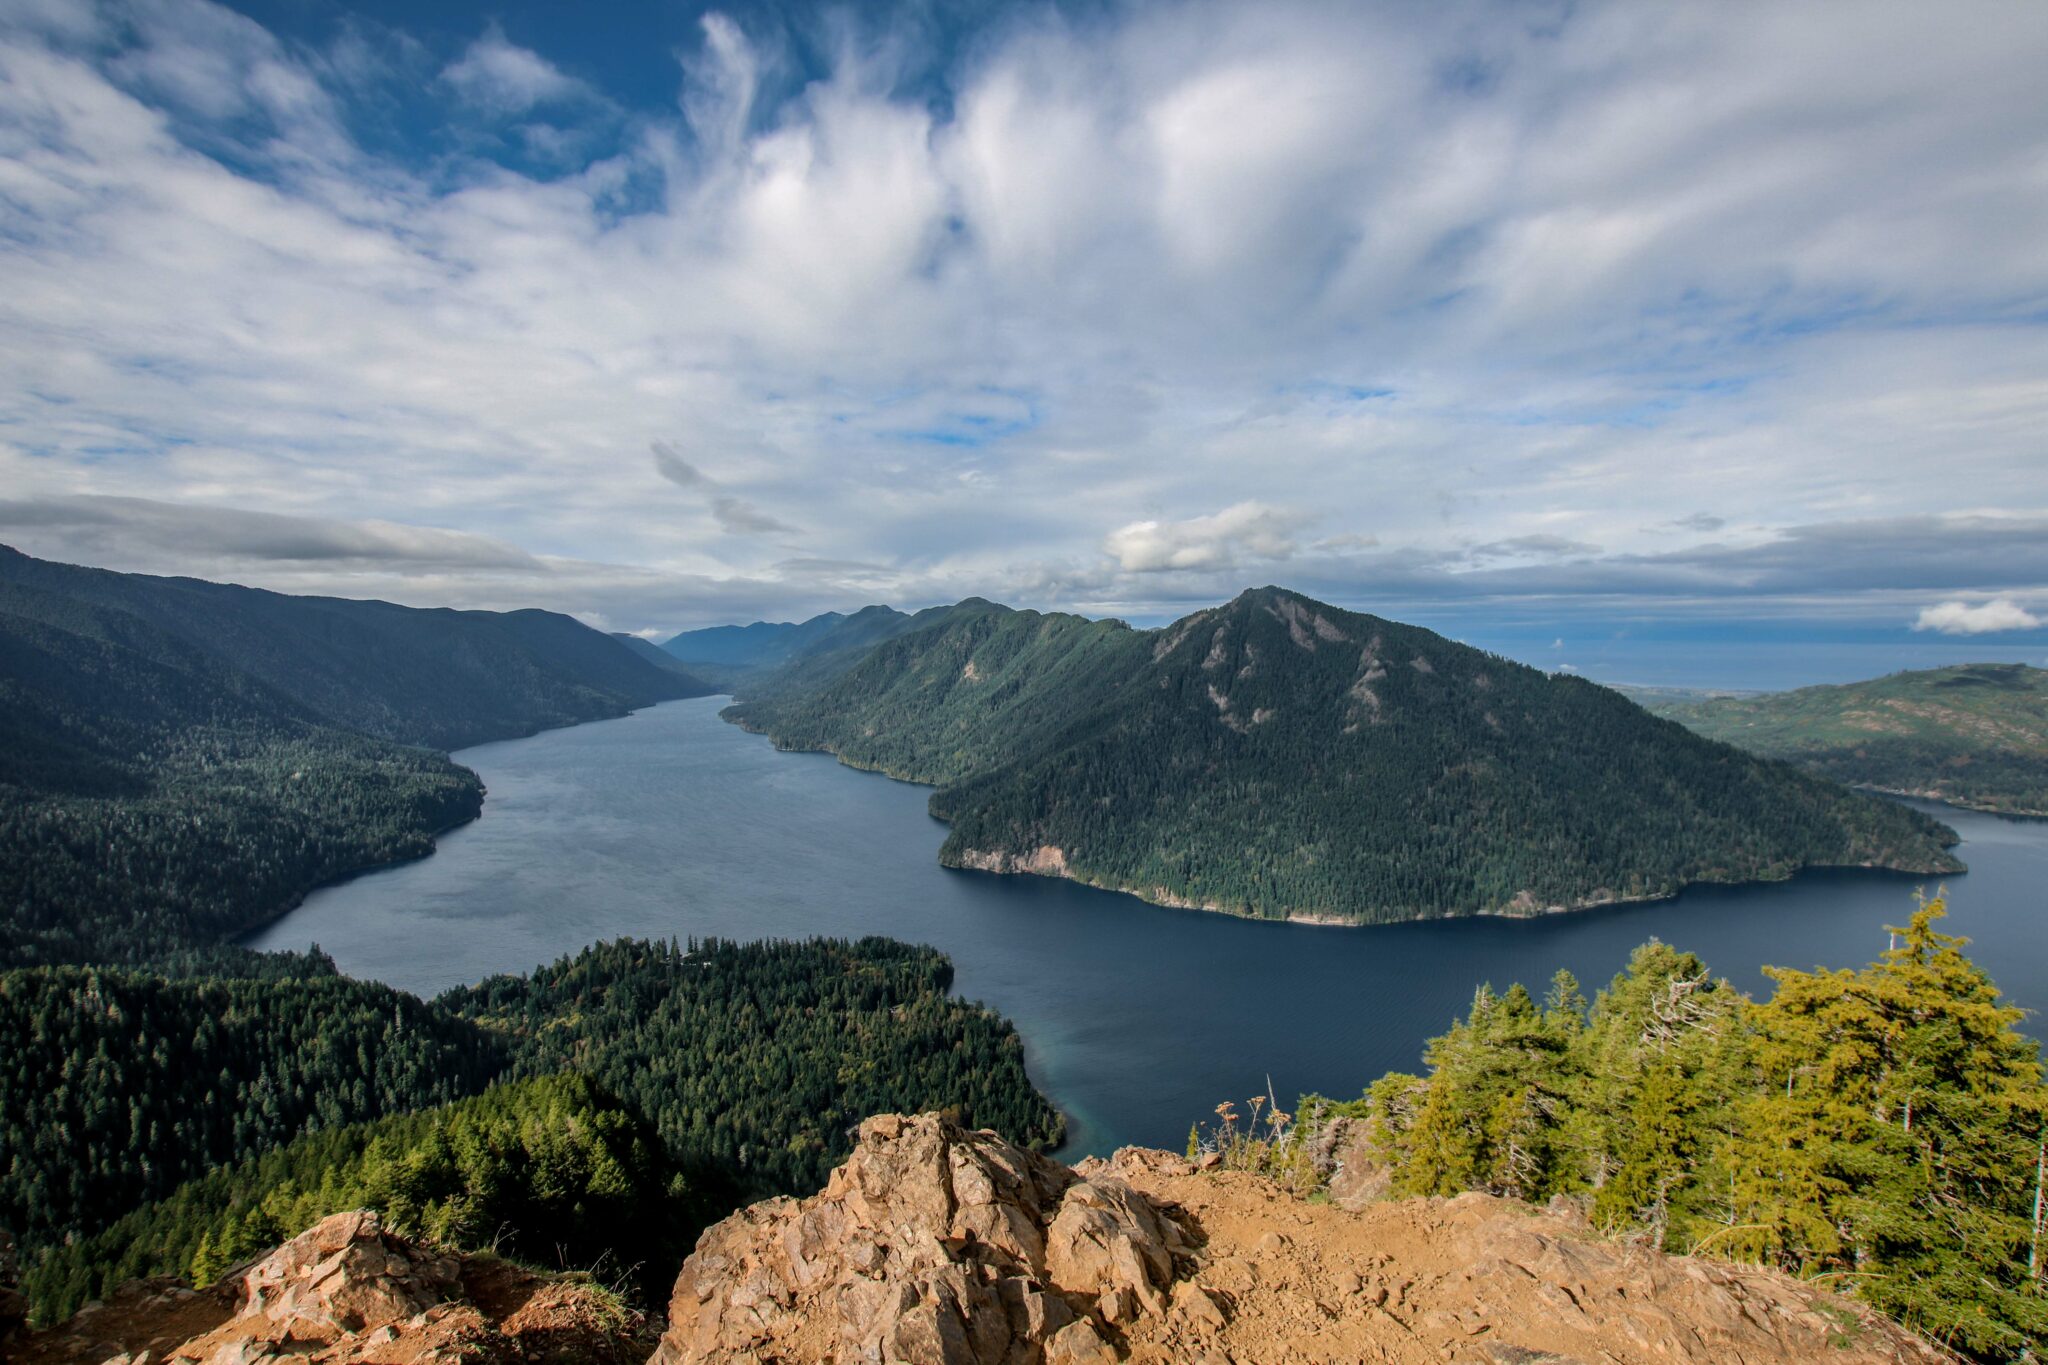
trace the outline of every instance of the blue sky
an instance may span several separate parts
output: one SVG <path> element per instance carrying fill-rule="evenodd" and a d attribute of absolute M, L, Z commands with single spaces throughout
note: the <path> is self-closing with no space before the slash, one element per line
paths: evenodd
<path fill-rule="evenodd" d="M 1536 661 L 1627 681 L 1782 685 L 1961 657 L 2048 659 L 2048 112 L 2048 7 L 2002 3 L 1801 6 L 1577 4 L 490 5 L 18 0 L 0 16 L 0 542 L 79 562 L 420 603 L 567 609 L 603 627 L 651 632 L 887 601 L 910 607 L 972 595 L 1156 622 L 1265 581 L 1423 624 Z"/>

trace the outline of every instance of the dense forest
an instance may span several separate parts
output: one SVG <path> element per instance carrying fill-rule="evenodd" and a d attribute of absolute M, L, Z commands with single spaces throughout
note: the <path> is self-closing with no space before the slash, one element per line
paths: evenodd
<path fill-rule="evenodd" d="M 1648 709 L 1702 734 L 1848 784 L 1930 797 L 1966 807 L 2019 814 L 2048 814 L 2048 671 L 2019 664 L 1968 664 L 1929 670 L 1903 672 L 1856 684 L 1814 687 L 1752 697 L 1673 696 L 1644 690 L 1632 695 Z"/>
<path fill-rule="evenodd" d="M 91 968 L 50 968 L 0 973 L 0 1036 L 8 1039 L 0 1078 L 0 1220 L 32 1249 L 83 1233 L 221 1163 L 246 1159 L 302 1133 L 430 1106 L 479 1091 L 506 1068 L 505 1041 L 435 1006 L 385 986 L 343 978 L 170 980 L 138 972 Z"/>
<path fill-rule="evenodd" d="M 830 750 L 849 763 L 939 785 L 931 810 L 954 825 L 940 856 L 951 865 L 1010 869 L 1028 865 L 1158 899 L 1250 914 L 1380 921 L 1459 913 L 1519 913 L 1668 894 L 1691 882 L 1780 878 L 1809 865 L 1873 865 L 1936 873 L 1960 867 L 1945 850 L 1955 836 L 1928 818 L 1693 735 L 1593 683 L 1545 674 L 1409 626 L 1326 607 L 1276 589 L 1261 589 L 1157 631 L 969 601 L 875 648 L 850 669 L 817 685 L 749 691 L 726 715 L 789 748 Z"/>
<path fill-rule="evenodd" d="M 631 1279 L 645 1297 L 666 1289 L 704 1215 L 642 1118 L 586 1076 L 564 1075 L 495 1086 L 480 1095 L 419 1113 L 316 1131 L 181 1185 L 169 1197 L 135 1210 L 94 1235 L 54 1249 L 31 1268 L 24 1285 L 35 1312 L 44 1320 L 61 1317 L 127 1279 L 178 1274 L 204 1286 L 227 1269 L 288 1239 L 333 1212 L 377 1208 L 397 1232 L 469 1251 L 497 1251 L 546 1268 L 596 1268 L 613 1279 Z"/>
<path fill-rule="evenodd" d="M 174 980 L 135 971 L 66 967 L 0 973 L 0 1036 L 13 1040 L 0 1067 L 0 1224 L 19 1233 L 42 1310 L 53 1313 L 120 1267 L 200 1254 L 200 1232 L 212 1229 L 202 1265 L 219 1264 L 229 1211 L 236 1250 L 342 1190 L 382 1190 L 360 1166 L 378 1134 L 401 1146 L 437 1125 L 380 1125 L 328 1140 L 346 1126 L 444 1105 L 499 1081 L 575 1073 L 599 1087 L 452 1111 L 516 1130 L 525 1144 L 555 1140 L 529 1130 L 563 1114 L 561 1095 L 624 1110 L 656 1136 L 661 1162 L 634 1158 L 634 1189 L 656 1183 L 688 1194 L 625 1238 L 679 1238 L 753 1197 L 813 1190 L 850 1148 L 850 1129 L 871 1112 L 944 1109 L 1042 1148 L 1058 1141 L 1062 1120 L 1025 1076 L 1020 1039 L 999 1015 L 950 996 L 951 964 L 935 950 L 873 939 L 760 944 L 615 942 L 596 946 L 525 976 L 500 976 L 427 1002 L 383 986 L 329 975 L 265 980 Z M 545 1248 L 572 1243 L 604 1221 L 567 1224 L 569 1204 L 533 1204 L 523 1216 L 509 1194 L 458 1171 L 406 1188 L 442 1192 L 402 1206 L 431 1230 L 474 1230 L 462 1190 L 497 1211 L 489 1230 Z M 208 1177 L 195 1192 L 178 1187 L 224 1163 L 240 1162 L 261 1178 L 230 1200 L 238 1177 Z M 143 1201 L 168 1197 L 170 1211 L 114 1223 Z"/>
<path fill-rule="evenodd" d="M 1001 1016 L 951 996 L 952 964 L 937 950 L 870 938 L 739 945 L 715 940 L 681 945 L 625 940 L 595 946 L 524 976 L 502 976 L 445 994 L 437 1003 L 512 1041 L 515 1074 L 532 1075 L 568 1068 L 586 1072 L 649 1115 L 678 1165 L 700 1183 L 723 1178 L 743 1197 L 815 1189 L 850 1148 L 848 1133 L 870 1114 L 946 1108 L 971 1126 L 994 1127 L 1018 1143 L 1043 1148 L 1057 1144 L 1063 1121 L 1026 1078 L 1020 1039 Z"/>
<path fill-rule="evenodd" d="M 1442 1195 L 1475 1188 L 1538 1202 L 1560 1194 L 1582 1199 L 1603 1231 L 1644 1237 L 1673 1251 L 1778 1265 L 1805 1277 L 1826 1279 L 1935 1339 L 1984 1360 L 2037 1359 L 2048 1342 L 2041 1197 L 2048 1105 L 2037 1044 L 2017 1031 L 2022 1015 L 1962 951 L 1968 940 L 1941 933 L 1942 901 L 1922 903 L 1881 961 L 1858 971 L 1770 970 L 1774 995 L 1754 1001 L 1711 975 L 1697 957 L 1651 942 L 1589 1007 L 1576 982 L 1561 972 L 1540 1003 L 1523 988 L 1478 991 L 1467 1018 L 1427 1046 L 1427 1076 L 1387 1075 L 1346 1111 L 1364 1116 L 1398 1194 Z M 1310 1098 L 1302 1112 L 1332 1111 Z"/>
<path fill-rule="evenodd" d="M 192 580 L 151 578 L 45 563 L 0 547 L 0 966 L 117 961 L 239 973 L 264 971 L 224 942 L 292 906 L 309 888 L 355 870 L 427 854 L 435 833 L 478 814 L 484 793 L 474 774 L 428 748 L 517 735 L 703 691 L 703 685 L 640 657 L 612 638 L 552 614 L 421 611 L 386 604 L 290 597 Z"/>

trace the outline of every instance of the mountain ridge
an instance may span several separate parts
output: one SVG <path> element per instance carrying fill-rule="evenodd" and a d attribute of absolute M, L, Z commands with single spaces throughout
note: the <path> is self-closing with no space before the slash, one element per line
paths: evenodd
<path fill-rule="evenodd" d="M 1151 631 L 1120 622 L 962 602 L 924 629 L 888 639 L 822 685 L 743 693 L 726 716 L 788 748 L 830 750 L 850 764 L 936 785 L 931 811 L 952 824 L 940 860 L 967 869 L 1052 873 L 1163 902 L 1263 916 L 1366 922 L 1452 913 L 1520 914 L 1666 896 L 1692 882 L 1778 879 L 1806 866 L 1889 866 L 1928 874 L 1956 870 L 1951 833 L 1932 821 L 1697 737 L 1586 680 L 1549 675 L 1402 623 L 1338 609 L 1269 585 Z"/>
<path fill-rule="evenodd" d="M 1853 785 L 1999 813 L 2048 816 L 2048 670 L 1995 661 L 1902 671 L 1874 679 L 1738 697 L 1673 697 L 1642 693 L 1635 698 L 1650 711 L 1706 735 Z"/>
<path fill-rule="evenodd" d="M 432 852 L 434 836 L 480 813 L 482 782 L 439 750 L 591 720 L 710 690 L 568 617 L 546 612 L 462 612 L 328 598 L 298 598 L 242 587 L 54 564 L 0 546 L 0 928 L 0 965 L 230 954 L 222 943 L 290 909 L 314 885 Z"/>

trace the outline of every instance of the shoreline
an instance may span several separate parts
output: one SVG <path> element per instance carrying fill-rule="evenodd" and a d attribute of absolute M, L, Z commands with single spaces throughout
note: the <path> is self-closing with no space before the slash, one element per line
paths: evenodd
<path fill-rule="evenodd" d="M 959 861 L 948 861 L 941 850 L 938 863 L 949 870 L 1000 876 L 1039 876 L 1131 897 L 1159 907 L 1225 915 L 1248 921 L 1316 927 L 1362 929 L 1392 925 L 1464 919 L 1538 920 L 1590 910 L 1674 902 L 1689 888 L 1784 885 L 1809 871 L 1873 871 L 1904 877 L 1967 876 L 1967 864 L 1951 870 L 1929 870 L 1883 866 L 1871 863 L 1804 863 L 1776 876 L 1688 879 L 1669 889 L 1636 896 L 1614 896 L 1524 910 L 1486 909 L 1406 916 L 1396 919 L 1366 920 L 1318 911 L 1295 911 L 1274 917 L 1213 903 L 1196 901 L 1162 887 L 1147 891 L 1092 879 L 1072 871 L 1061 848 L 1043 846 L 1026 855 L 1007 851 L 964 850 Z M 725 715 L 722 708 L 718 718 L 745 733 L 764 737 L 778 754 L 829 754 L 843 767 L 938 792 L 939 785 L 883 767 L 852 761 L 829 745 L 804 746 L 784 743 L 766 730 Z M 1980 814 L 2033 819 L 2030 814 L 1965 807 L 1920 793 L 1894 792 L 1872 787 L 1850 786 L 1850 790 L 1878 792 L 1886 796 L 1931 801 Z M 950 825 L 944 817 L 933 814 L 934 819 Z"/>

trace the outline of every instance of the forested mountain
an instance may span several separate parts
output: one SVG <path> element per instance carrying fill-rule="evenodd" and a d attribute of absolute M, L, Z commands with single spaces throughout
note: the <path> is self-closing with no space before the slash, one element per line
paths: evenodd
<path fill-rule="evenodd" d="M 657 666 L 684 679 L 694 695 L 711 695 L 712 689 L 709 684 L 698 678 L 677 658 L 669 654 L 658 645 L 641 637 L 621 632 L 612 632 L 610 637 L 618 641 L 636 655 Z"/>
<path fill-rule="evenodd" d="M 1855 785 L 1934 798 L 1974 809 L 2048 815 L 2048 670 L 2010 663 L 1986 663 L 1898 673 L 1865 682 L 1746 697 L 1674 698 L 1647 692 L 1631 693 L 1644 707 L 1704 735 Z"/>
<path fill-rule="evenodd" d="M 1476 1188 L 1540 1203 L 1558 1194 L 1581 1199 L 1603 1232 L 1645 1238 L 1672 1251 L 1780 1266 L 1805 1278 L 1833 1281 L 1943 1344 L 1988 1361 L 2035 1360 L 2048 1338 L 2048 1299 L 2038 1275 L 2041 1155 L 2048 1103 L 2037 1044 L 2017 1031 L 2023 1015 L 1961 951 L 1967 941 L 1938 931 L 1943 902 L 1924 903 L 1880 962 L 1858 971 L 1767 970 L 1776 992 L 1757 1002 L 1712 977 L 1698 958 L 1652 941 L 1589 1007 L 1575 981 L 1561 972 L 1540 1004 L 1522 987 L 1479 990 L 1467 1018 L 1427 1046 L 1428 1076 L 1385 1076 L 1352 1111 L 1366 1119 L 1397 1194 L 1449 1195 Z"/>
<path fill-rule="evenodd" d="M 352 871 L 429 853 L 434 833 L 477 815 L 483 792 L 474 774 L 424 747 L 519 735 L 709 689 L 574 621 L 554 614 L 423 611 L 381 603 L 293 597 L 185 579 L 154 578 L 48 563 L 0 547 L 0 966 L 45 962 L 150 961 L 207 969 L 237 955 L 221 943 L 292 906 L 309 888 Z"/>
<path fill-rule="evenodd" d="M 213 1228 L 208 1255 L 221 1256 L 221 1220 L 234 1213 L 237 1239 L 266 1245 L 291 1218 L 352 1191 L 410 1199 L 399 1211 L 486 1240 L 503 1230 L 543 1248 L 568 1241 L 590 1208 L 532 1209 L 511 1229 L 457 1198 L 468 1186 L 459 1152 L 440 1167 L 427 1133 L 454 1137 L 446 1119 L 384 1125 L 329 1139 L 308 1136 L 448 1103 L 499 1081 L 574 1072 L 600 1085 L 601 1109 L 624 1105 L 660 1139 L 662 1180 L 681 1174 L 693 1217 L 717 1218 L 748 1198 L 811 1189 L 849 1149 L 849 1128 L 872 1111 L 943 1109 L 1041 1148 L 1058 1141 L 1061 1117 L 1029 1084 L 1014 1028 L 987 1009 L 950 996 L 951 964 L 935 950 L 870 939 L 757 944 L 616 942 L 598 945 L 525 976 L 502 976 L 427 1002 L 384 986 L 338 978 L 190 981 L 108 969 L 40 968 L 0 974 L 0 1036 L 16 1040 L 0 1066 L 0 1221 L 22 1235 L 31 1283 L 47 1287 L 46 1310 L 57 1312 L 123 1265 L 198 1251 L 200 1232 Z M 578 1128 L 533 1132 L 549 1116 L 526 1107 L 504 1131 L 522 1143 L 575 1144 Z M 80 1253 L 59 1252 L 65 1241 L 95 1234 L 142 1203 L 169 1196 L 171 1206 L 114 1226 Z M 478 1183 L 471 1193 L 512 1218 L 519 1193 Z M 176 1187 L 228 1162 L 252 1163 L 247 1177 L 212 1176 L 196 1191 Z M 375 1174 L 391 1144 L 406 1148 L 400 1172 Z"/>
<path fill-rule="evenodd" d="M 483 791 L 475 775 L 442 755 L 320 724 L 304 706 L 127 613 L 66 602 L 38 602 L 33 616 L 13 611 L 36 593 L 0 586 L 0 966 L 48 962 L 178 960 L 188 967 L 216 966 L 237 954 L 220 943 L 292 906 L 310 887 L 360 868 L 425 855 L 436 832 L 477 814 Z M 62 614 L 74 630 L 44 620 Z"/>
<path fill-rule="evenodd" d="M 450 749 L 581 721 L 621 715 L 635 708 L 693 693 L 687 684 L 604 634 L 556 613 L 532 610 L 503 613 L 410 608 L 383 602 L 294 596 L 192 579 L 155 577 L 51 563 L 0 546 L 0 610 L 74 633 L 118 640 L 128 621 L 137 621 L 196 650 L 219 668 L 265 685 L 328 724 L 403 743 Z"/>
<path fill-rule="evenodd" d="M 753 668 L 776 666 L 800 652 L 803 646 L 847 619 L 843 613 L 827 612 L 800 622 L 755 622 L 746 626 L 724 625 L 678 633 L 659 647 L 680 660 Z"/>
<path fill-rule="evenodd" d="M 1067 615 L 1019 612 L 972 599 L 881 645 L 829 680 L 746 695 L 726 715 L 790 748 L 831 750 L 849 763 L 939 785 L 931 810 L 954 825 L 940 856 L 948 865 L 1057 873 L 1165 901 L 1250 914 L 1378 921 L 1457 913 L 1521 913 L 1667 894 L 1690 882 L 1780 878 L 1808 865 L 1874 865 L 1926 872 L 1954 871 L 1953 834 L 1925 817 L 1700 738 L 1583 679 L 1553 677 L 1424 631 L 1266 587 L 1153 632 Z"/>
<path fill-rule="evenodd" d="M 795 625 L 760 623 L 745 627 L 719 627 L 677 635 L 662 647 L 695 668 L 700 668 L 737 695 L 752 695 L 799 686 L 815 686 L 845 671 L 881 642 L 927 626 L 942 618 L 952 608 L 935 608 L 909 615 L 877 604 L 848 615 L 830 612 Z"/>

